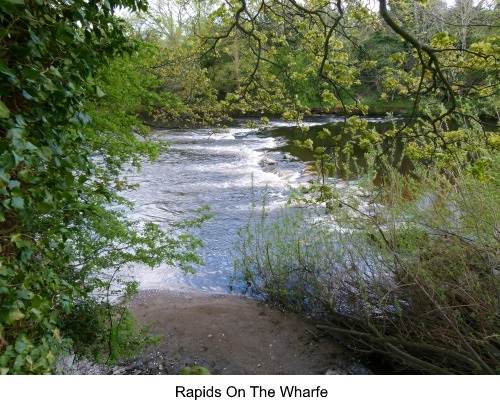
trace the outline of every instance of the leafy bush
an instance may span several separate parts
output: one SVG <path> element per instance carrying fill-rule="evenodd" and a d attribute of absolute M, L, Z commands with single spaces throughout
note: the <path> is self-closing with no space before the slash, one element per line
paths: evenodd
<path fill-rule="evenodd" d="M 297 311 L 312 313 L 324 329 L 343 341 L 352 349 L 364 354 L 382 354 L 397 369 L 428 373 L 500 373 L 499 318 L 500 236 L 498 226 L 500 193 L 497 178 L 484 183 L 465 170 L 452 173 L 422 168 L 416 178 L 405 177 L 389 169 L 384 186 L 378 189 L 370 181 L 364 189 L 354 186 L 337 189 L 330 201 L 328 215 L 312 217 L 299 210 L 283 212 L 278 221 L 268 221 L 265 206 L 260 214 L 256 212 L 240 232 L 236 248 L 238 255 L 235 261 L 237 276 L 249 282 L 256 294 Z M 500 160 L 492 159 L 492 173 L 499 172 Z"/>
<path fill-rule="evenodd" d="M 126 301 L 137 292 L 137 283 L 130 282 L 125 285 L 127 291 L 120 297 L 120 303 L 97 299 L 87 299 L 73 304 L 72 311 L 61 317 L 61 325 L 67 338 L 71 340 L 73 352 L 77 358 L 90 358 L 98 362 L 109 364 L 132 357 L 142 350 L 145 346 L 157 343 L 158 338 L 150 333 L 151 326 L 138 328 L 135 323 L 135 319 L 127 308 Z"/>
<path fill-rule="evenodd" d="M 154 94 L 156 80 L 150 71 L 139 63 L 137 57 L 152 47 L 139 47 L 124 21 L 115 17 L 113 8 L 121 6 L 133 11 L 146 9 L 147 2 L 140 0 L 90 1 L 28 1 L 8 0 L 0 2 L 1 35 L 0 40 L 0 374 L 52 373 L 58 352 L 69 350 L 100 359 L 104 348 L 111 359 L 128 353 L 144 341 L 141 333 L 136 334 L 131 318 L 120 302 L 108 299 L 116 288 L 133 291 L 114 276 L 127 263 L 142 263 L 153 267 L 163 262 L 180 265 L 188 270 L 189 263 L 200 261 L 195 253 L 201 242 L 190 235 L 173 236 L 155 225 L 131 222 L 116 208 L 127 204 L 118 191 L 133 187 L 118 175 L 125 165 L 139 166 L 142 159 L 154 159 L 161 151 L 162 144 L 152 140 L 144 130 L 140 138 L 132 126 L 141 127 L 136 115 L 138 108 L 157 103 L 161 98 Z M 110 86 L 118 72 L 127 72 L 134 81 L 134 86 L 121 86 L 118 92 Z"/>

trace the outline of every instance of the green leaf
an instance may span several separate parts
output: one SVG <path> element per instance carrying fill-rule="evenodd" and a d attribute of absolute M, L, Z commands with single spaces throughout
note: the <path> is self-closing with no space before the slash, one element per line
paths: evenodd
<path fill-rule="evenodd" d="M 42 202 L 37 205 L 37 209 L 40 213 L 44 214 L 48 214 L 51 210 L 52 209 L 52 205 L 48 203 L 44 202 Z"/>
<path fill-rule="evenodd" d="M 6 76 L 16 81 L 17 79 L 16 75 L 10 70 L 8 66 L 6 61 L 2 60 L 0 60 L 0 73 L 2 73 Z"/>
<path fill-rule="evenodd" d="M 18 155 L 16 152 L 12 151 L 12 156 L 14 159 L 14 165 L 16 166 L 24 160 L 24 158 L 23 157 Z"/>
<path fill-rule="evenodd" d="M 53 338 L 55 339 L 59 342 L 61 342 L 60 331 L 58 328 L 54 328 L 53 333 Z"/>
<path fill-rule="evenodd" d="M 54 323 L 57 322 L 57 321 L 59 317 L 59 313 L 61 313 L 57 310 L 53 310 L 49 315 L 50 322 Z"/>
<path fill-rule="evenodd" d="M 20 186 L 20 182 L 16 180 L 10 180 L 8 184 L 8 188 L 11 189 L 11 190 Z"/>
<path fill-rule="evenodd" d="M 86 125 L 90 122 L 90 118 L 88 114 L 84 112 L 77 112 L 76 115 L 77 120 L 81 123 L 85 125 Z"/>
<path fill-rule="evenodd" d="M 21 354 L 26 351 L 30 347 L 30 343 L 26 338 L 25 336 L 22 336 L 18 338 L 15 343 L 15 349 L 17 353 Z"/>
<path fill-rule="evenodd" d="M 19 298 L 26 300 L 31 299 L 33 295 L 33 293 L 27 290 L 23 287 L 22 289 L 18 291 L 17 296 Z"/>
<path fill-rule="evenodd" d="M 16 359 L 13 366 L 14 370 L 20 370 L 22 366 L 24 366 L 26 362 L 25 361 L 25 357 L 21 355 L 18 355 L 16 358 Z"/>
<path fill-rule="evenodd" d="M 22 128 L 26 126 L 26 123 L 22 115 L 16 115 L 15 118 L 16 122 L 20 128 Z"/>
<path fill-rule="evenodd" d="M 22 92 L 24 99 L 25 97 L 28 101 L 29 100 L 33 99 L 33 96 L 24 90 Z"/>
<path fill-rule="evenodd" d="M 38 150 L 38 148 L 30 142 L 27 142 L 25 146 L 28 151 L 33 151 Z"/>
<path fill-rule="evenodd" d="M 37 153 L 39 157 L 46 161 L 48 161 L 51 159 L 52 155 L 52 150 L 49 148 L 45 146 L 44 146 L 38 150 Z"/>
<path fill-rule="evenodd" d="M 3 186 L 9 184 L 10 180 L 10 178 L 5 172 L 1 171 L 0 172 L 0 186 Z"/>
<path fill-rule="evenodd" d="M 11 242 L 14 243 L 21 239 L 22 234 L 15 234 L 11 236 Z"/>
<path fill-rule="evenodd" d="M 6 323 L 11 324 L 24 318 L 25 316 L 18 308 L 14 308 L 16 309 L 11 310 L 7 316 L 6 321 Z"/>
<path fill-rule="evenodd" d="M 45 46 L 44 42 L 42 41 L 38 35 L 36 35 L 29 27 L 28 31 L 30 35 L 32 41 L 36 44 L 43 47 L 44 46 Z"/>
<path fill-rule="evenodd" d="M 56 67 L 52 66 L 51 65 L 49 69 L 54 75 L 55 76 L 59 78 L 62 78 L 62 76 L 60 72 Z"/>
<path fill-rule="evenodd" d="M 101 90 L 99 86 L 96 86 L 96 93 L 99 98 L 101 98 L 105 96 L 105 93 Z"/>
<path fill-rule="evenodd" d="M 24 77 L 28 78 L 26 79 L 36 80 L 40 75 L 40 71 L 33 69 L 29 67 L 26 67 L 22 69 L 22 73 Z"/>
<path fill-rule="evenodd" d="M 35 308 L 31 308 L 30 312 L 31 312 L 36 316 L 37 320 L 41 321 L 43 318 L 42 312 L 39 309 Z"/>
<path fill-rule="evenodd" d="M 74 35 L 65 31 L 63 31 L 60 35 L 59 33 L 59 38 L 67 45 L 71 45 L 74 41 Z"/>
<path fill-rule="evenodd" d="M 6 119 L 10 118 L 10 111 L 2 101 L 0 99 L 0 119 Z"/>
<path fill-rule="evenodd" d="M 23 135 L 24 132 L 22 128 L 16 127 L 15 127 L 8 130 L 6 136 L 7 134 L 7 138 L 12 139 L 22 139 Z"/>
<path fill-rule="evenodd" d="M 11 204 L 12 208 L 20 210 L 24 209 L 24 201 L 22 197 L 12 197 L 11 202 Z"/>
<path fill-rule="evenodd" d="M 5 153 L 0 159 L 0 167 L 2 167 L 4 171 L 9 171 L 16 165 L 14 157 L 13 157 L 12 153 Z"/>
<path fill-rule="evenodd" d="M 57 90 L 57 88 L 51 80 L 47 78 L 43 83 L 43 87 L 46 91 L 51 92 L 53 92 Z"/>
<path fill-rule="evenodd" d="M 46 357 L 49 362 L 49 364 L 53 364 L 55 361 L 55 357 L 50 350 L 47 355 L 46 356 Z"/>
<path fill-rule="evenodd" d="M 33 308 L 36 308 L 41 311 L 46 311 L 50 310 L 50 301 L 47 300 L 47 299 L 36 297 L 34 297 L 32 301 Z"/>
<path fill-rule="evenodd" d="M 68 188 L 72 186 L 74 183 L 74 176 L 70 173 L 66 173 L 64 176 L 64 180 L 65 184 Z"/>
<path fill-rule="evenodd" d="M 179 374 L 182 375 L 211 375 L 210 371 L 206 368 L 199 366 L 188 367 L 190 366 L 183 368 Z"/>

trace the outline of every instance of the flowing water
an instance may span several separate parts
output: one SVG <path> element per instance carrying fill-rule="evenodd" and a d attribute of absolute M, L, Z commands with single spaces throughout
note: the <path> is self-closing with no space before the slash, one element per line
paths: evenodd
<path fill-rule="evenodd" d="M 126 173 L 129 182 L 141 184 L 137 191 L 130 192 L 125 196 L 136 204 L 130 218 L 141 221 L 153 221 L 168 230 L 170 224 L 180 220 L 194 218 L 198 208 L 209 205 L 214 217 L 193 233 L 204 241 L 204 247 L 201 253 L 205 266 L 197 266 L 195 274 L 184 274 L 180 269 L 164 266 L 154 269 L 133 265 L 127 272 L 128 277 L 138 281 L 140 289 L 174 289 L 193 288 L 226 294 L 232 287 L 241 288 L 231 284 L 233 261 L 230 250 L 239 228 L 245 224 L 252 209 L 252 194 L 257 204 L 267 192 L 270 210 L 276 210 L 286 205 L 289 187 L 308 180 L 306 164 L 295 156 L 308 160 L 291 146 L 291 141 L 302 132 L 286 123 L 274 119 L 265 130 L 247 129 L 245 120 L 237 120 L 227 131 L 217 132 L 208 129 L 184 130 L 160 130 L 162 138 L 172 143 L 169 150 L 153 163 L 144 164 L 141 173 Z M 308 124 L 313 131 L 326 125 L 332 126 L 338 120 L 334 117 L 317 117 L 309 120 Z"/>

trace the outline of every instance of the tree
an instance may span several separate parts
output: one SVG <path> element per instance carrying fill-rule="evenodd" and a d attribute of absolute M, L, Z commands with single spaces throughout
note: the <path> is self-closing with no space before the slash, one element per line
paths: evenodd
<path fill-rule="evenodd" d="M 498 374 L 500 370 L 498 331 L 498 310 L 500 306 L 498 266 L 500 262 L 498 228 L 496 224 L 499 213 L 498 201 L 500 194 L 497 181 L 478 182 L 473 173 L 444 171 L 435 167 L 421 166 L 416 172 L 417 180 L 387 168 L 384 188 L 373 183 L 375 173 L 363 176 L 355 185 L 339 187 L 326 215 L 298 209 L 281 212 L 276 220 L 270 221 L 268 207 L 256 208 L 235 244 L 235 268 L 238 279 L 247 282 L 255 295 L 299 313 L 304 313 L 322 329 L 347 346 L 360 360 L 367 360 L 378 370 L 409 373 L 444 374 Z M 497 155 L 493 160 L 494 168 L 498 170 L 500 162 Z M 311 190 L 306 196 L 311 207 Z"/>
<path fill-rule="evenodd" d="M 235 30 L 247 36 L 253 47 L 257 67 L 245 88 L 251 91 L 259 85 L 261 65 L 279 64 L 273 47 L 274 31 L 261 32 L 260 19 L 267 13 L 273 13 L 279 22 L 294 21 L 295 30 L 285 35 L 283 42 L 305 35 L 309 40 L 304 48 L 314 74 L 322 80 L 324 101 L 339 103 L 345 116 L 345 126 L 336 134 L 324 129 L 300 145 L 314 152 L 318 174 L 317 182 L 298 195 L 297 202 L 320 206 L 323 217 L 311 219 L 295 211 L 271 223 L 267 222 L 265 206 L 241 231 L 236 248 L 240 254 L 235 263 L 239 275 L 261 296 L 296 311 L 307 312 L 317 316 L 326 332 L 346 338 L 346 344 L 363 355 L 382 355 L 399 369 L 429 373 L 495 374 L 499 372 L 498 321 L 498 203 L 499 136 L 484 125 L 489 118 L 498 129 L 499 59 L 499 36 L 489 28 L 474 39 L 461 40 L 442 26 L 423 23 L 425 1 L 379 1 L 376 13 L 362 1 L 265 1 L 249 2 L 241 0 L 226 9 L 228 25 L 208 39 L 213 47 Z M 373 69 L 375 64 L 363 59 L 362 40 L 369 41 L 355 32 L 358 23 L 373 24 L 373 28 L 384 25 L 386 35 L 403 43 L 385 66 L 383 87 L 411 100 L 413 107 L 410 118 L 394 123 L 392 129 L 380 133 L 359 116 L 370 110 L 353 92 L 360 83 L 357 79 L 364 69 Z M 412 173 L 404 176 L 391 166 L 401 160 L 394 147 L 399 141 L 404 146 L 403 154 L 413 162 Z M 355 145 L 365 149 L 366 166 L 343 164 L 342 157 L 351 155 Z M 354 186 L 336 184 L 335 176 L 342 169 L 358 180 Z M 317 141 L 330 140 L 326 148 Z"/>
<path fill-rule="evenodd" d="M 337 134 L 321 133 L 332 140 L 331 148 L 316 148 L 312 139 L 303 143 L 315 151 L 323 176 L 328 176 L 336 164 L 335 156 L 341 149 L 348 154 L 355 142 L 372 154 L 369 160 L 383 168 L 395 142 L 403 142 L 406 154 L 416 162 L 435 163 L 448 174 L 463 170 L 481 184 L 493 181 L 492 156 L 500 147 L 498 135 L 482 128 L 484 117 L 499 117 L 499 38 L 493 21 L 499 10 L 483 1 L 479 7 L 466 2 L 459 21 L 437 1 L 430 3 L 434 18 L 429 22 L 425 1 L 377 0 L 377 12 L 364 0 L 238 0 L 199 2 L 158 2 L 158 15 L 135 20 L 140 28 L 139 39 L 113 11 L 119 6 L 132 11 L 146 11 L 146 0 L 3 0 L 0 4 L 0 364 L 1 373 L 42 373 L 52 371 L 57 353 L 64 349 L 96 357 L 106 348 L 111 359 L 131 348 L 119 336 L 141 343 L 142 335 L 122 329 L 131 325 L 124 308 L 107 300 L 120 267 L 136 261 L 155 266 L 161 262 L 178 263 L 185 268 L 197 260 L 196 250 L 201 242 L 190 236 L 171 237 L 154 225 L 133 223 L 112 206 L 126 203 L 118 191 L 131 186 L 118 176 L 124 164 L 140 165 L 141 158 L 155 158 L 165 145 L 152 141 L 136 114 L 159 106 L 160 116 L 205 123 L 222 107 L 235 106 L 241 110 L 280 113 L 287 119 L 300 120 L 314 101 L 343 112 L 346 121 L 342 134 L 351 137 L 345 145 Z M 347 117 L 370 112 L 358 93 L 368 72 L 377 68 L 377 56 L 366 51 L 370 33 L 383 27 L 385 38 L 401 42 L 398 52 L 391 54 L 378 79 L 383 91 L 409 99 L 413 105 L 410 120 L 394 124 L 394 129 L 379 134 L 360 117 Z M 323 200 L 333 200 L 332 188 L 324 181 L 315 186 Z M 453 20 L 456 29 L 443 32 L 442 15 Z M 134 292 L 133 284 L 121 284 L 126 296 Z M 219 95 L 210 79 L 218 80 Z M 188 23 L 179 17 L 187 11 Z M 223 104 L 216 101 L 227 93 Z"/>
<path fill-rule="evenodd" d="M 117 192 L 128 185 L 116 175 L 127 162 L 138 163 L 142 157 L 155 158 L 162 144 L 139 139 L 130 125 L 141 124 L 135 117 L 137 107 L 145 102 L 153 103 L 159 99 L 149 87 L 156 78 L 135 62 L 131 52 L 140 52 L 124 21 L 115 17 L 114 10 L 118 6 L 134 11 L 147 9 L 144 0 L 86 1 L 5 0 L 0 3 L 0 365 L 1 373 L 52 373 L 57 355 L 64 349 L 97 356 L 105 349 L 112 360 L 118 352 L 130 354 L 130 349 L 144 341 L 144 336 L 136 333 L 123 306 L 114 304 L 108 299 L 118 277 L 118 270 L 127 263 L 142 262 L 153 267 L 161 262 L 188 264 L 199 260 L 195 253 L 200 241 L 189 236 L 171 237 L 153 224 L 139 224 L 130 221 L 111 205 L 126 203 Z M 134 79 L 135 86 L 115 90 L 118 69 Z M 134 284 L 117 283 L 127 296 L 133 292 Z M 104 164 L 93 158 L 94 152 L 102 155 Z M 122 341 L 125 333 L 130 342 Z"/>
<path fill-rule="evenodd" d="M 493 33 L 463 47 L 455 36 L 443 30 L 439 15 L 446 15 L 442 2 L 432 2 L 430 6 L 436 13 L 433 25 L 421 16 L 428 14 L 423 1 L 379 0 L 377 13 L 366 1 L 352 0 L 295 2 L 294 0 L 278 1 L 235 1 L 221 5 L 211 16 L 220 24 L 213 24 L 212 32 L 205 35 L 206 43 L 213 52 L 217 52 L 222 43 L 237 32 L 246 39 L 253 59 L 253 68 L 241 86 L 241 93 L 234 96 L 237 101 L 247 97 L 250 104 L 260 103 L 273 111 L 283 110 L 295 104 L 298 110 L 305 108 L 301 103 L 297 105 L 293 89 L 300 86 L 299 82 L 319 82 L 317 87 L 325 106 L 338 107 L 347 115 L 370 112 L 360 96 L 353 92 L 361 84 L 360 76 L 363 72 L 376 66 L 376 62 L 365 57 L 359 26 L 370 25 L 375 30 L 382 27 L 404 45 L 403 51 L 390 55 L 391 62 L 384 73 L 383 86 L 386 92 L 394 92 L 409 99 L 413 105 L 412 119 L 419 116 L 421 124 L 412 126 L 406 122 L 383 134 L 375 134 L 372 130 L 358 133 L 358 138 L 366 145 L 389 145 L 403 139 L 414 158 L 443 160 L 443 164 L 467 164 L 471 155 L 480 162 L 484 151 L 495 147 L 494 134 L 479 129 L 484 117 L 495 117 L 499 89 L 498 70 L 498 37 Z M 295 57 L 282 59 L 283 48 Z M 450 131 L 450 126 L 460 124 L 463 131 Z M 307 61 L 299 67 L 296 60 Z"/>

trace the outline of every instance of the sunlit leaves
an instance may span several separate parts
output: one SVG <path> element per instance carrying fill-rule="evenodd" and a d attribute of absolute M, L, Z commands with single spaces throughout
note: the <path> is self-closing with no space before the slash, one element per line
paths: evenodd
<path fill-rule="evenodd" d="M 0 119 L 6 119 L 10 118 L 10 111 L 5 104 L 1 101 L 0 102 Z"/>
<path fill-rule="evenodd" d="M 96 80 L 118 52 L 129 52 L 137 45 L 126 32 L 126 26 L 111 15 L 111 2 L 102 3 L 74 0 L 71 7 L 39 1 L 29 2 L 10 0 L 0 4 L 3 18 L 10 18 L 9 28 L 0 34 L 0 345 L 0 373 L 46 373 L 52 371 L 57 353 L 71 345 L 63 318 L 72 312 L 75 302 L 87 299 L 89 293 L 105 286 L 95 274 L 110 266 L 121 265 L 129 260 L 142 260 L 154 265 L 164 260 L 188 262 L 187 256 L 195 257 L 195 239 L 187 249 L 161 231 L 145 233 L 135 224 L 125 221 L 121 216 L 107 210 L 105 204 L 123 202 L 114 188 L 118 169 L 133 156 L 137 159 L 153 150 L 155 155 L 158 147 L 145 147 L 138 141 L 128 150 L 120 150 L 119 141 L 95 150 L 96 138 L 90 135 L 92 103 L 110 96 Z M 115 114 L 114 127 L 100 127 L 101 146 L 120 126 L 135 136 L 131 128 L 135 121 L 124 114 Z M 98 166 L 90 155 L 97 151 L 111 158 L 108 172 Z M 112 3 L 135 9 L 144 9 L 146 4 L 141 0 L 124 0 Z M 121 101 L 132 94 L 122 86 L 122 100 L 114 100 L 116 111 L 123 111 Z M 114 247 L 127 244 L 131 249 L 121 254 Z M 134 116 L 141 100 L 125 113 Z M 83 268 L 76 263 L 87 263 Z"/>
<path fill-rule="evenodd" d="M 22 311 L 18 308 L 15 308 L 10 311 L 9 312 L 4 321 L 8 324 L 11 324 L 24 318 L 25 316 L 25 314 L 21 312 Z"/>
<path fill-rule="evenodd" d="M 444 49 L 453 47 L 457 40 L 457 38 L 447 32 L 443 32 L 436 34 L 433 38 L 430 44 L 434 47 Z"/>

